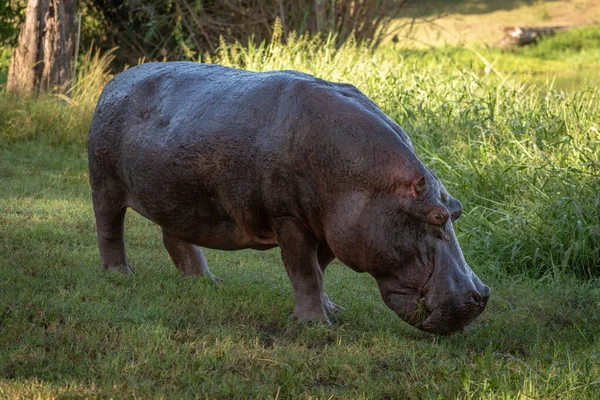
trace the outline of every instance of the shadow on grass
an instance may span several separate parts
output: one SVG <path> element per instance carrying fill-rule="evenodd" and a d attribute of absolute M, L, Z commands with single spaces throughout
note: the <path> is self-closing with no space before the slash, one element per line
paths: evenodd
<path fill-rule="evenodd" d="M 598 290 L 572 282 L 559 285 L 509 279 L 489 283 L 495 289 L 487 310 L 466 331 L 445 338 L 420 332 L 400 321 L 382 302 L 370 277 L 355 273 L 337 263 L 327 270 L 328 294 L 347 309 L 333 326 L 294 323 L 288 319 L 293 307 L 291 287 L 276 251 L 205 252 L 214 271 L 226 280 L 220 283 L 180 277 L 155 235 L 148 231 L 136 233 L 128 246 L 137 271 L 133 277 L 99 270 L 94 238 L 77 241 L 68 240 L 79 234 L 64 226 L 48 230 L 48 222 L 27 222 L 22 226 L 23 232 L 36 232 L 38 253 L 24 248 L 25 243 L 14 239 L 1 241 L 3 264 L 0 300 L 0 375 L 16 384 L 41 382 L 53 393 L 116 395 L 132 394 L 145 395 L 206 393 L 229 396 L 273 394 L 277 388 L 290 397 L 311 393 L 358 395 L 371 382 L 390 384 L 399 378 L 423 384 L 438 375 L 460 382 L 460 371 L 483 376 L 509 373 L 512 364 L 526 364 L 543 375 L 545 366 L 554 362 L 558 354 L 568 356 L 589 350 L 599 333 Z M 462 391 L 460 384 L 445 383 L 444 393 L 454 395 Z M 394 395 L 406 394 L 409 387 L 398 386 Z M 373 396 L 388 392 L 382 387 L 373 387 Z M 436 392 L 431 386 L 424 393 Z"/>

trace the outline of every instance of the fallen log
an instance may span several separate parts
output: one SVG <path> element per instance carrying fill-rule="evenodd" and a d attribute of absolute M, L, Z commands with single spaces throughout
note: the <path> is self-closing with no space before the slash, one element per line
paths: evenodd
<path fill-rule="evenodd" d="M 496 44 L 499 47 L 506 49 L 512 46 L 525 46 L 536 42 L 540 37 L 552 35 L 559 31 L 564 31 L 570 29 L 570 26 L 557 26 L 543 27 L 521 26 L 513 26 L 509 27 L 503 27 L 504 35 Z"/>

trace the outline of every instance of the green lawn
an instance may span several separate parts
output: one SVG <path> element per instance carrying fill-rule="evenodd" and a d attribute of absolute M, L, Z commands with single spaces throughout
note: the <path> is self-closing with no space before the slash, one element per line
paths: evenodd
<path fill-rule="evenodd" d="M 226 280 L 220 283 L 180 277 L 162 247 L 158 227 L 131 212 L 126 221 L 126 240 L 136 275 L 128 276 L 100 271 L 84 153 L 32 142 L 20 142 L 0 147 L 0 397 L 11 398 L 91 396 L 112 397 L 233 397 L 406 398 L 503 396 L 597 398 L 600 393 L 600 288 L 596 282 L 583 282 L 567 278 L 538 280 L 495 273 L 484 265 L 472 267 L 494 291 L 487 310 L 466 331 L 446 338 L 425 334 L 400 321 L 381 301 L 374 280 L 336 263 L 327 271 L 325 288 L 330 297 L 347 308 L 333 326 L 300 325 L 287 319 L 293 308 L 291 287 L 276 250 L 265 252 L 242 251 L 238 252 L 205 251 L 214 272 Z"/>

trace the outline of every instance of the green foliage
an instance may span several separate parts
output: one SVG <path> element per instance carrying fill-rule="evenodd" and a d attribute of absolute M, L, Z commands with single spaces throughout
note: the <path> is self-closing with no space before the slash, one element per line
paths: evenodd
<path fill-rule="evenodd" d="M 9 67 L 12 54 L 12 49 L 9 47 L 0 47 L 0 75 L 7 74 L 8 69 Z M 0 78 L 0 84 L 1 84 L 5 83 L 5 79 Z"/>
<path fill-rule="evenodd" d="M 15 46 L 17 43 L 20 25 L 24 18 L 24 14 L 26 6 L 26 0 L 8 0 L 0 3 L 0 46 Z M 2 66 L 0 64 L 0 71 Z"/>
<path fill-rule="evenodd" d="M 568 94 L 550 91 L 543 95 L 539 89 L 517 90 L 500 85 L 490 86 L 476 79 L 435 82 L 435 77 L 425 77 L 426 81 L 434 80 L 439 91 L 414 93 L 430 103 L 426 109 L 408 109 L 409 117 L 405 126 L 416 138 L 417 147 L 422 150 L 425 162 L 440 174 L 465 206 L 468 214 L 458 225 L 468 248 L 474 250 L 472 262 L 484 263 L 492 258 L 497 266 L 511 273 L 523 273 L 536 276 L 566 272 L 587 278 L 600 275 L 598 260 L 600 256 L 599 192 L 600 179 L 598 117 L 600 91 L 595 87 Z"/>
<path fill-rule="evenodd" d="M 600 56 L 600 25 L 576 28 L 566 31 L 557 33 L 551 36 L 543 37 L 533 46 L 526 46 L 518 50 L 518 52 L 531 57 L 537 57 L 543 59 L 560 59 L 574 61 L 583 58 L 599 60 Z"/>
<path fill-rule="evenodd" d="M 353 37 L 363 42 L 376 44 L 380 42 L 392 18 L 398 14 L 403 1 L 389 0 L 355 0 L 350 2 L 342 0 L 315 1 L 311 0 L 237 0 L 225 1 L 139 0 L 134 2 L 126 0 L 83 1 L 87 22 L 91 23 L 84 31 L 84 43 L 88 45 L 91 38 L 102 48 L 120 47 L 115 56 L 119 65 L 132 65 L 143 59 L 147 61 L 192 59 L 207 52 L 213 54 L 222 36 L 228 43 L 238 41 L 245 44 L 251 36 L 259 41 L 272 39 L 277 31 L 284 38 L 293 32 L 321 35 L 334 34 L 338 45 Z"/>

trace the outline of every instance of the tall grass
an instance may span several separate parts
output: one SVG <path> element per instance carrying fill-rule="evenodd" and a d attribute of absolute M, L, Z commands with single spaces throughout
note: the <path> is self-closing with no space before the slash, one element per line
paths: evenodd
<path fill-rule="evenodd" d="M 74 145 L 84 147 L 95 104 L 104 86 L 110 78 L 109 65 L 113 58 L 112 50 L 101 55 L 98 51 L 90 50 L 84 56 L 80 63 L 75 79 L 66 93 L 58 93 L 31 99 L 17 97 L 3 92 L 0 96 L 0 143 L 18 140 L 36 140 L 57 145 Z"/>
<path fill-rule="evenodd" d="M 439 58 L 440 65 L 423 68 L 413 56 L 406 57 L 390 48 L 373 52 L 350 43 L 336 52 L 326 39 L 289 40 L 287 47 L 275 42 L 247 48 L 222 44 L 215 62 L 253 70 L 294 69 L 308 72 L 329 80 L 351 82 L 367 94 L 390 116 L 403 126 L 415 143 L 418 154 L 443 180 L 449 188 L 466 206 L 467 214 L 457 225 L 470 260 L 475 264 L 486 264 L 510 273 L 525 273 L 533 276 L 571 274 L 585 278 L 600 277 L 600 112 L 600 88 L 591 84 L 581 90 L 568 93 L 555 91 L 548 87 L 527 86 L 512 82 L 503 82 L 493 75 L 481 77 L 469 70 L 456 68 L 452 59 Z"/>
<path fill-rule="evenodd" d="M 568 274 L 583 278 L 600 277 L 600 133 L 600 89 L 593 85 L 568 93 L 555 91 L 550 87 L 528 86 L 501 80 L 492 74 L 481 77 L 469 69 L 458 67 L 452 58 L 438 57 L 436 66 L 429 59 L 423 63 L 414 53 L 404 53 L 388 46 L 375 51 L 357 45 L 351 41 L 337 50 L 333 45 L 333 38 L 309 38 L 290 35 L 286 44 L 275 41 L 247 46 L 222 44 L 210 62 L 258 71 L 281 69 L 294 69 L 314 74 L 325 79 L 352 83 L 369 96 L 408 132 L 421 159 L 437 173 L 451 192 L 463 202 L 466 213 L 456 226 L 468 259 L 476 269 L 481 265 L 494 270 L 540 277 Z M 107 76 L 105 72 L 110 55 L 90 57 L 71 93 L 71 99 L 47 99 L 40 102 L 18 102 L 4 95 L 0 99 L 0 139 L 39 138 L 55 143 L 84 143 L 94 103 Z"/>

